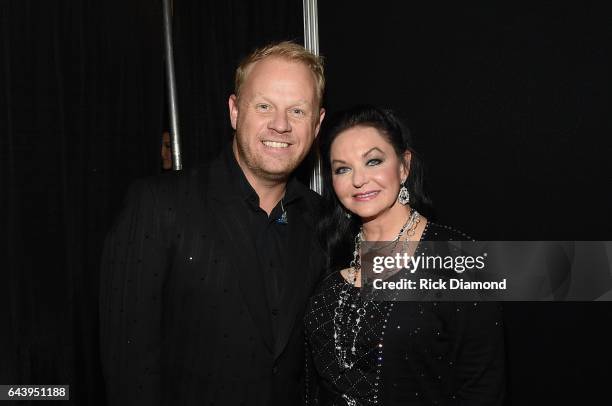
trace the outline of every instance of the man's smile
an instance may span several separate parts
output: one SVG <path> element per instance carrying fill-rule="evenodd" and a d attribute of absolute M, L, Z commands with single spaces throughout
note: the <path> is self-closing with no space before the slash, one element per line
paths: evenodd
<path fill-rule="evenodd" d="M 263 140 L 262 143 L 266 146 L 272 148 L 288 148 L 291 144 L 284 142 L 273 141 Z"/>

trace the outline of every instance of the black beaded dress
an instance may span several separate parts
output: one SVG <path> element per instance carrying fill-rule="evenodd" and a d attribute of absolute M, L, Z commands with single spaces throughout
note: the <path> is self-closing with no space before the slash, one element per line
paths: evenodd
<path fill-rule="evenodd" d="M 504 349 L 500 307 L 497 303 L 433 302 L 384 302 L 362 301 L 359 288 L 351 286 L 337 270 L 329 274 L 316 290 L 307 307 L 305 321 L 308 357 L 307 370 L 308 387 L 306 403 L 326 406 L 341 405 L 502 405 L 504 393 Z M 334 315 L 342 291 L 348 293 L 344 309 L 354 312 L 361 308 L 365 310 L 355 342 L 355 355 L 350 350 L 343 359 L 335 349 L 334 330 Z M 469 240 L 467 236 L 452 229 L 429 222 L 421 238 L 422 241 Z M 344 363 L 353 364 L 350 368 L 340 367 Z M 344 347 L 351 347 L 353 343 L 343 343 Z"/>

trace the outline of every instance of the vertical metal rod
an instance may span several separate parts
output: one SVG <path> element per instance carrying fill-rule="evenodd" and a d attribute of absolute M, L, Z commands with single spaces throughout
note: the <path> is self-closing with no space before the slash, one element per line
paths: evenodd
<path fill-rule="evenodd" d="M 167 85 L 169 100 L 169 104 L 170 124 L 171 130 L 170 134 L 172 146 L 173 164 L 173 170 L 182 170 L 182 161 L 180 144 L 179 123 L 176 89 L 172 36 L 172 14 L 170 0 L 162 0 L 163 4 L 164 43 L 165 53 L 166 71 Z"/>
<path fill-rule="evenodd" d="M 304 41 L 304 47 L 316 55 L 319 55 L 318 19 L 318 13 L 317 0 L 303 0 Z M 321 195 L 323 190 L 320 156 L 318 149 L 314 151 L 315 157 L 315 161 L 310 181 L 310 188 Z"/>

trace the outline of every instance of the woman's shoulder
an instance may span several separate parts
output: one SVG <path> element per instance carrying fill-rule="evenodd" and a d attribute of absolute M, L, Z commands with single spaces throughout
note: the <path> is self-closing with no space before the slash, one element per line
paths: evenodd
<path fill-rule="evenodd" d="M 307 309 L 318 309 L 329 308 L 337 302 L 339 293 L 346 287 L 345 282 L 339 271 L 335 270 L 336 271 L 329 271 L 321 280 L 310 297 L 308 304 Z"/>
<path fill-rule="evenodd" d="M 425 229 L 422 236 L 421 240 L 426 241 L 475 241 L 472 237 L 461 231 L 457 229 L 450 226 L 444 225 L 439 224 L 431 221 L 428 221 Z"/>
<path fill-rule="evenodd" d="M 321 279 L 316 289 L 316 291 L 326 290 L 339 287 L 339 286 L 343 285 L 345 281 L 341 274 L 341 269 L 334 269 L 332 270 L 328 270 Z"/>

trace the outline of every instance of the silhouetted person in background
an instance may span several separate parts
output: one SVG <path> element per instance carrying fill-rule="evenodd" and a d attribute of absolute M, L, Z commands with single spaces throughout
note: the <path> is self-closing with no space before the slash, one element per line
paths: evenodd
<path fill-rule="evenodd" d="M 171 170 L 173 166 L 172 153 L 172 144 L 170 134 L 167 130 L 163 132 L 162 137 L 161 151 L 162 167 L 163 170 Z"/>

